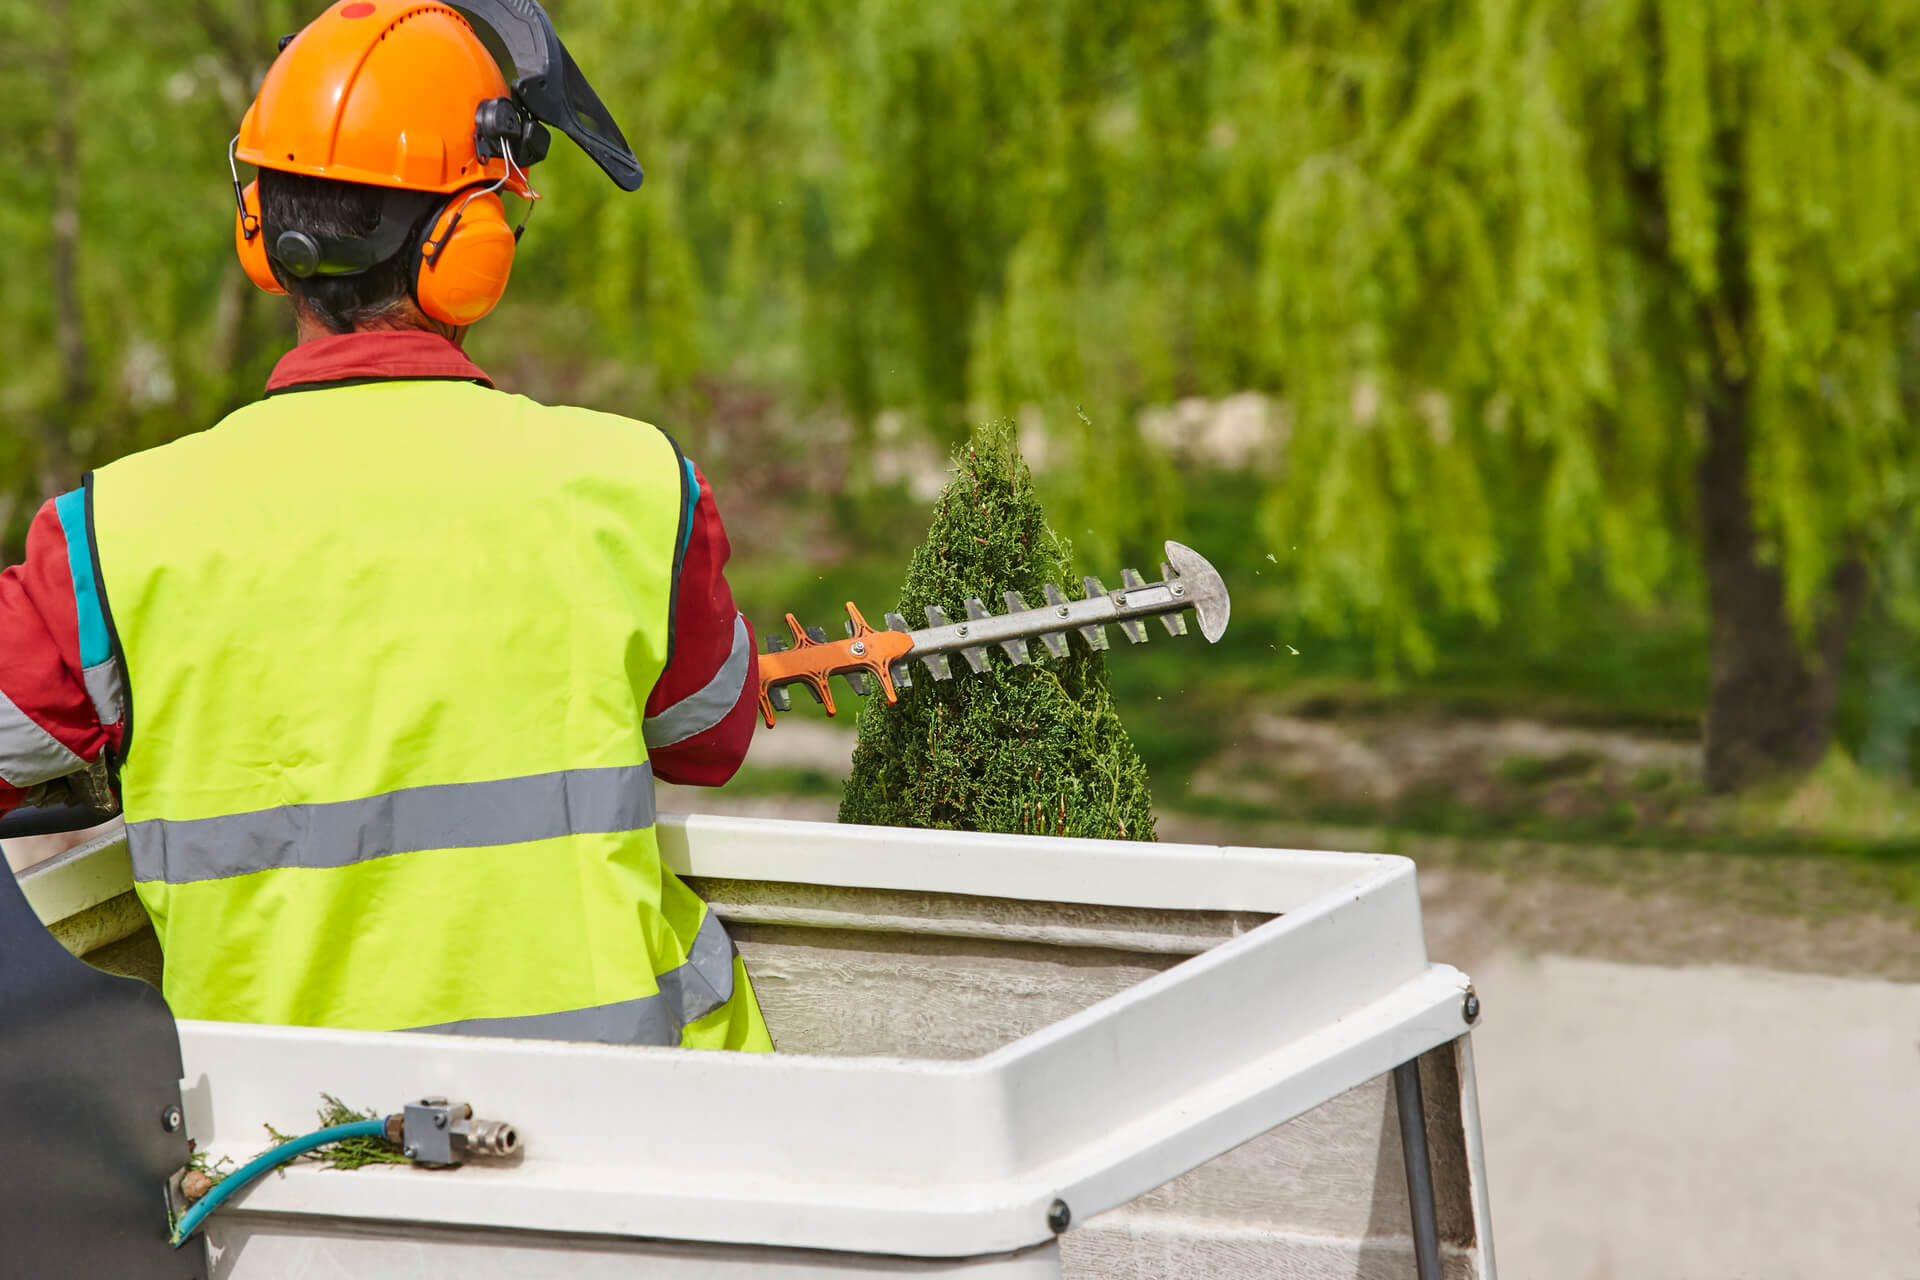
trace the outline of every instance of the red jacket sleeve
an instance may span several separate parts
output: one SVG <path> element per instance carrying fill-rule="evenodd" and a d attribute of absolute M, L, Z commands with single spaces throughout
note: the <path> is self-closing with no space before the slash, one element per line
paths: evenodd
<path fill-rule="evenodd" d="M 0 813 L 18 805 L 29 787 L 80 770 L 107 749 L 120 750 L 125 720 L 104 726 L 87 687 L 82 667 L 77 605 L 67 538 L 54 502 L 46 503 L 29 528 L 25 562 L 0 573 Z"/>
<path fill-rule="evenodd" d="M 697 493 L 674 597 L 672 654 L 646 703 L 645 735 L 654 774 L 667 782 L 718 787 L 732 777 L 743 760 L 751 740 L 758 701 L 756 647 L 753 629 L 736 607 L 723 571 L 731 550 L 710 486 L 702 473 L 689 462 Z"/>

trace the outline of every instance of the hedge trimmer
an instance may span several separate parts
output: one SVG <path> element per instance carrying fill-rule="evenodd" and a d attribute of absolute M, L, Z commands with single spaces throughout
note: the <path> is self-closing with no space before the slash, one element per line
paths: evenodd
<path fill-rule="evenodd" d="M 1205 639 L 1217 643 L 1229 623 L 1230 599 L 1222 578 L 1207 560 L 1183 544 L 1168 541 L 1161 581 L 1146 583 L 1134 569 L 1122 570 L 1122 587 L 1110 592 L 1093 576 L 1083 578 L 1084 598 L 1069 600 L 1056 584 L 1045 584 L 1046 605 L 1031 608 L 1017 591 L 1003 592 L 1006 613 L 994 614 L 978 597 L 965 600 L 967 619 L 955 623 L 937 605 L 925 608 L 927 627 L 910 630 L 903 615 L 889 611 L 886 630 L 873 629 L 852 602 L 847 602 L 847 639 L 830 641 L 821 627 L 803 627 L 791 612 L 784 616 L 794 640 L 770 636 L 767 652 L 757 656 L 761 708 L 767 726 L 774 726 L 774 712 L 792 709 L 788 684 L 801 684 L 830 715 L 837 714 L 828 677 L 842 674 L 857 694 L 870 695 L 875 680 L 889 703 L 897 702 L 897 688 L 912 687 L 910 664 L 918 660 L 935 681 L 952 679 L 951 656 L 957 653 L 975 674 L 988 670 L 988 647 L 997 645 L 1015 667 L 1032 661 L 1029 641 L 1038 640 L 1052 658 L 1067 656 L 1067 632 L 1077 630 L 1092 650 L 1109 649 L 1106 624 L 1117 624 L 1131 644 L 1147 642 L 1146 618 L 1159 617 L 1171 636 L 1187 632 L 1183 610 L 1192 609 Z"/>

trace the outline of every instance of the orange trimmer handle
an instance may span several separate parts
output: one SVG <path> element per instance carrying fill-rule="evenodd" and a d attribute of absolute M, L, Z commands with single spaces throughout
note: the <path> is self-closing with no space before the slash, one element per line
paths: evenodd
<path fill-rule="evenodd" d="M 791 649 L 757 655 L 761 710 L 767 727 L 776 723 L 771 693 L 775 687 L 798 682 L 813 690 L 830 716 L 838 712 L 827 680 L 831 675 L 853 672 L 867 673 L 877 680 L 889 704 L 898 700 L 890 669 L 913 649 L 913 642 L 905 632 L 872 629 L 852 602 L 845 604 L 854 634 L 841 641 L 819 641 L 810 637 L 791 612 L 785 618 L 795 640 Z"/>

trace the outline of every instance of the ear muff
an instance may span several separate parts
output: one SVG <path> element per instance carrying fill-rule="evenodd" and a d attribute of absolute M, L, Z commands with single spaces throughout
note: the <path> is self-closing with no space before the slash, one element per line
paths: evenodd
<path fill-rule="evenodd" d="M 284 294 L 285 290 L 275 278 L 269 262 L 265 232 L 260 219 L 258 185 L 257 180 L 245 186 L 236 210 L 235 245 L 239 259 L 248 277 L 260 288 L 271 294 Z"/>
<path fill-rule="evenodd" d="M 420 258 L 414 297 L 423 312 L 435 319 L 454 326 L 468 326 L 488 314 L 499 301 L 508 283 L 517 241 L 499 197 L 490 191 L 457 194 L 435 217 L 419 248 Z"/>

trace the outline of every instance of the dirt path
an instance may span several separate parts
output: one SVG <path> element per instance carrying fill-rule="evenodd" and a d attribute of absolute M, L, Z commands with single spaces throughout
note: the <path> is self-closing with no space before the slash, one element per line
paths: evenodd
<path fill-rule="evenodd" d="M 1173 814 L 1160 818 L 1162 838 L 1197 843 L 1240 843 L 1263 847 L 1395 852 L 1417 862 L 1430 953 L 1470 971 L 1483 957 L 1508 949 L 1660 965 L 1737 964 L 1785 971 L 1920 981 L 1920 922 L 1860 876 L 1857 865 L 1843 859 L 1652 851 L 1444 837 L 1424 838 L 1367 829 L 1231 824 Z"/>

